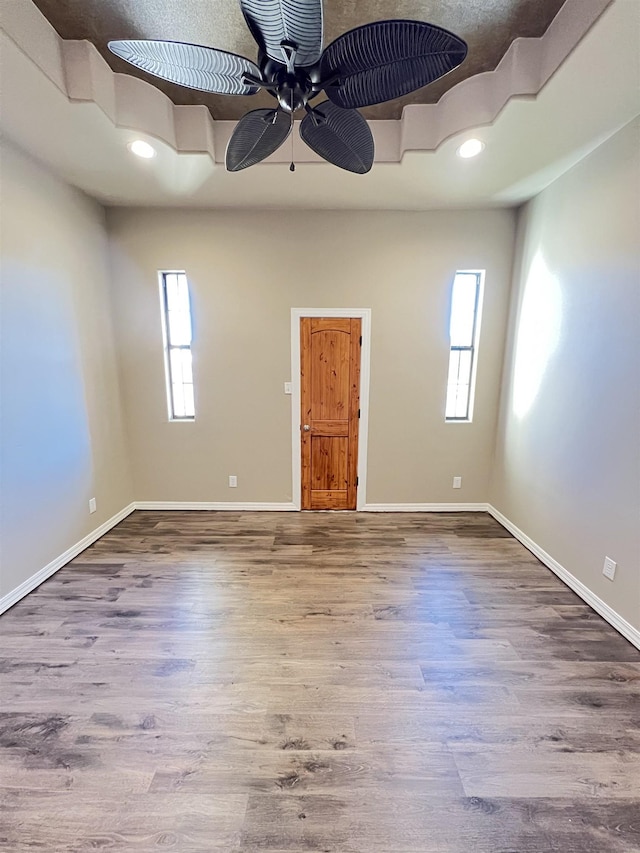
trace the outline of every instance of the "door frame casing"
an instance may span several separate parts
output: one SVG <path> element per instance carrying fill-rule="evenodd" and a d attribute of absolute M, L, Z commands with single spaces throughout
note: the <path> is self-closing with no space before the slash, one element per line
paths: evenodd
<path fill-rule="evenodd" d="M 292 500 L 296 510 L 301 510 L 301 447 L 300 440 L 301 418 L 300 355 L 300 320 L 304 317 L 321 317 L 360 318 L 362 323 L 361 329 L 362 339 L 360 373 L 360 413 L 358 437 L 358 479 L 356 510 L 362 510 L 366 503 L 367 461 L 369 403 L 371 330 L 371 308 L 291 308 L 291 373 L 292 393 L 291 397 L 292 437 Z"/>

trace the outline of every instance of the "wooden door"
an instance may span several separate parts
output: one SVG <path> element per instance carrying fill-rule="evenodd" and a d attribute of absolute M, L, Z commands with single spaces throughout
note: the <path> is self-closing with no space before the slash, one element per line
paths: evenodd
<path fill-rule="evenodd" d="M 361 320 L 357 318 L 315 318 L 301 318 L 301 443 L 302 509 L 323 509 L 344 510 L 356 508 L 361 344 Z"/>

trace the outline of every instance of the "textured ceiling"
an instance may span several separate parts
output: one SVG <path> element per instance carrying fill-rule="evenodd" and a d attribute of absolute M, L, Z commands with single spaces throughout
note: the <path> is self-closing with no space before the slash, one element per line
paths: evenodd
<path fill-rule="evenodd" d="M 95 44 L 114 70 L 139 76 L 161 89 L 177 104 L 206 104 L 215 119 L 236 120 L 250 109 L 274 104 L 270 96 L 263 92 L 253 97 L 209 95 L 180 87 L 147 75 L 115 57 L 105 48 L 108 40 L 124 38 L 168 39 L 206 45 L 241 54 L 255 60 L 256 46 L 246 26 L 238 3 L 232 0 L 78 0 L 35 0 L 36 5 L 64 39 L 88 39 Z M 450 88 L 463 79 L 495 68 L 513 40 L 519 37 L 537 37 L 542 36 L 565 0 L 395 0 L 354 0 L 348 4 L 337 0 L 324 0 L 324 40 L 325 46 L 347 30 L 371 21 L 393 18 L 404 18 L 427 21 L 450 30 L 464 39 L 469 45 L 468 57 L 461 67 L 440 80 L 406 97 L 361 111 L 368 119 L 399 119 L 404 105 L 412 103 L 435 103 Z"/>

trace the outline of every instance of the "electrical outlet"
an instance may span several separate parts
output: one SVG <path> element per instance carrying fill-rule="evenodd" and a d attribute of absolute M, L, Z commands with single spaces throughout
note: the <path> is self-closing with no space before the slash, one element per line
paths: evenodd
<path fill-rule="evenodd" d="M 455 476 L 453 479 L 453 489 L 457 489 L 461 488 L 462 482 L 462 477 L 460 476 Z"/>
<path fill-rule="evenodd" d="M 97 509 L 96 499 L 92 497 L 89 501 L 89 510 L 90 514 L 95 513 Z"/>
<path fill-rule="evenodd" d="M 229 475 L 229 487 L 237 487 L 237 476 L 235 475 Z"/>
<path fill-rule="evenodd" d="M 603 573 L 606 577 L 612 581 L 614 580 L 616 569 L 618 564 L 609 557 L 605 557 L 603 569 Z"/>

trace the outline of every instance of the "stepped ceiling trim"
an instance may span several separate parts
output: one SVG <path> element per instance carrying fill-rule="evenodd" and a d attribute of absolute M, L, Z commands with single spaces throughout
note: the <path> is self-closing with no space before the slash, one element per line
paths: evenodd
<path fill-rule="evenodd" d="M 135 77 L 113 72 L 91 42 L 62 39 L 30 0 L 16 0 L 4 12 L 3 28 L 14 43 L 71 102 L 96 104 L 116 128 L 126 128 L 161 140 L 178 152 L 207 154 L 215 163 L 223 163 L 226 144 L 236 122 L 214 121 L 206 106 L 175 104 L 157 88 Z M 535 98 L 573 50 L 613 0 L 567 0 L 542 38 L 518 38 L 511 45 L 496 69 L 462 80 L 435 104 L 417 104 L 405 106 L 400 120 L 369 121 L 376 144 L 376 162 L 399 163 L 406 152 L 434 151 L 447 139 L 466 130 L 492 124 L 511 99 Z M 319 157 L 301 146 L 296 152 L 296 162 L 319 162 Z M 286 145 L 265 162 L 288 162 L 290 153 Z"/>

